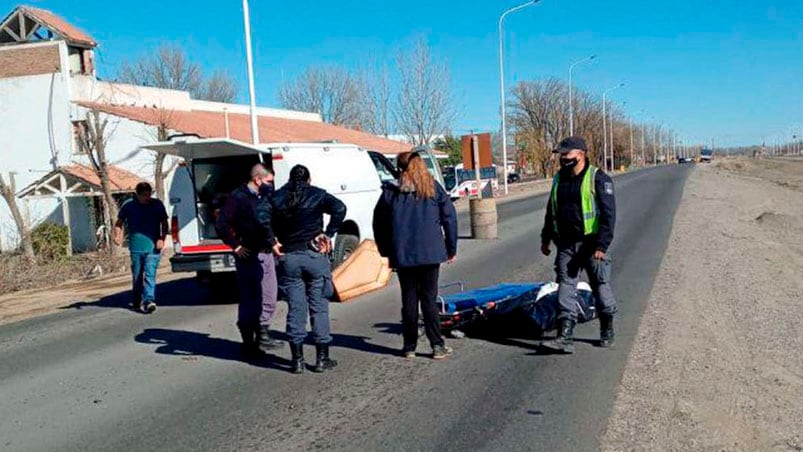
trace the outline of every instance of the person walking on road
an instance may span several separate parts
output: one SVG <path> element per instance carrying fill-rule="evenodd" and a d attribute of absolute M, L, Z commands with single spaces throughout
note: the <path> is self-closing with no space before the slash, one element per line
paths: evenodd
<path fill-rule="evenodd" d="M 166 210 L 162 202 L 158 199 L 152 198 L 152 186 L 146 182 L 141 182 L 135 186 L 135 199 L 127 201 L 120 209 L 114 229 L 114 241 L 116 245 L 121 246 L 123 242 L 123 227 L 127 231 L 133 281 L 133 293 L 132 308 L 148 314 L 153 313 L 156 309 L 156 275 L 165 241 L 169 229 Z"/>
<path fill-rule="evenodd" d="M 287 333 L 289 337 L 292 357 L 292 373 L 303 373 L 305 364 L 303 350 L 303 344 L 308 334 L 306 328 L 308 314 L 311 323 L 313 340 L 316 346 L 316 363 L 312 370 L 319 373 L 334 368 L 338 363 L 330 357 L 329 349 L 331 341 L 328 299 L 331 295 L 331 264 L 327 255 L 332 251 L 332 239 L 341 227 L 346 214 L 345 204 L 324 190 L 311 185 L 310 171 L 302 165 L 296 165 L 290 171 L 288 183 L 274 193 L 273 197 L 260 204 L 259 218 L 269 242 L 278 258 L 279 282 L 288 300 Z M 329 222 L 324 231 L 324 215 L 330 215 Z"/>
<path fill-rule="evenodd" d="M 281 347 L 281 342 L 274 338 L 270 328 L 276 309 L 278 292 L 275 260 L 265 235 L 257 218 L 257 208 L 261 201 L 271 196 L 273 192 L 273 173 L 261 164 L 255 164 L 250 171 L 250 180 L 233 191 L 224 201 L 216 222 L 216 228 L 222 240 L 234 250 L 239 295 L 238 316 L 237 324 L 243 340 L 243 352 L 246 357 L 253 358 L 263 353 Z"/>
<path fill-rule="evenodd" d="M 611 347 L 614 337 L 613 319 L 618 307 L 610 283 L 611 261 L 607 253 L 614 236 L 615 216 L 615 199 L 612 178 L 589 163 L 585 140 L 574 135 L 561 141 L 555 152 L 560 154 L 560 169 L 554 178 L 549 202 L 546 209 L 545 222 L 542 232 L 542 253 L 548 257 L 551 252 L 550 244 L 554 242 L 557 247 L 555 269 L 559 286 L 559 327 L 557 337 L 542 343 L 542 347 L 558 352 L 569 354 L 574 353 L 573 334 L 577 316 L 576 290 L 581 270 L 586 270 L 595 299 L 600 322 L 600 347 Z"/>
<path fill-rule="evenodd" d="M 398 163 L 401 173 L 398 184 L 386 183 L 374 212 L 373 227 L 374 235 L 380 254 L 388 258 L 392 268 L 396 268 L 401 287 L 403 338 L 402 355 L 407 358 L 414 358 L 418 339 L 418 325 L 419 303 L 424 317 L 425 331 L 433 351 L 433 359 L 442 359 L 451 353 L 451 348 L 447 347 L 440 331 L 437 301 L 440 266 L 443 262 L 453 263 L 456 257 L 458 228 L 456 212 L 448 194 L 430 175 L 422 158 L 416 152 L 399 154 Z"/>

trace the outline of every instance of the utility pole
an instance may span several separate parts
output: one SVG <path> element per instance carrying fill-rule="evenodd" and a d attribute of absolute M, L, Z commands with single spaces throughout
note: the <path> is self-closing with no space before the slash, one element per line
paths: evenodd
<path fill-rule="evenodd" d="M 250 108 L 250 117 L 252 141 L 254 145 L 259 144 L 259 135 L 258 122 L 256 112 L 256 104 L 253 62 L 250 25 L 250 16 L 248 0 L 243 0 L 243 10 L 244 26 L 246 50 L 247 66 L 249 88 Z"/>

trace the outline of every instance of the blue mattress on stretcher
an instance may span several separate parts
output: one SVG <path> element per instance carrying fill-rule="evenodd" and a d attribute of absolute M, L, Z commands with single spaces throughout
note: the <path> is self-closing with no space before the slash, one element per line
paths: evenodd
<path fill-rule="evenodd" d="M 543 283 L 503 283 L 497 285 L 441 296 L 445 304 L 444 309 L 446 314 L 450 314 L 468 309 L 487 307 L 489 303 L 494 302 L 499 311 L 506 311 L 520 306 L 525 303 L 534 301 Z"/>

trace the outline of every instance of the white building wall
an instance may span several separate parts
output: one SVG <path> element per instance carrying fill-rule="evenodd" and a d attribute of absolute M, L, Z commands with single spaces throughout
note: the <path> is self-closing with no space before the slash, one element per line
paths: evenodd
<path fill-rule="evenodd" d="M 70 117 L 69 90 L 61 73 L 0 79 L 0 172 L 7 178 L 9 172 L 16 172 L 16 186 L 19 190 L 41 177 L 57 164 L 64 162 L 71 152 L 72 129 Z M 7 250 L 16 247 L 18 240 L 15 226 L 6 203 L 0 200 L 0 238 L 2 249 Z M 55 200 L 39 200 L 20 203 L 24 214 L 29 216 L 29 220 L 35 223 L 51 215 L 57 204 Z"/>

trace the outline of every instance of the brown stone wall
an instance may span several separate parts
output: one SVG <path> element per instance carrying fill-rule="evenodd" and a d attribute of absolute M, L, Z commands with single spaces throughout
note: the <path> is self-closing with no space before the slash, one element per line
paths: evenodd
<path fill-rule="evenodd" d="M 46 46 L 24 47 L 14 47 L 12 46 L 0 48 L 0 78 L 5 78 L 35 75 L 52 73 L 60 71 L 59 45 L 48 45 Z"/>

